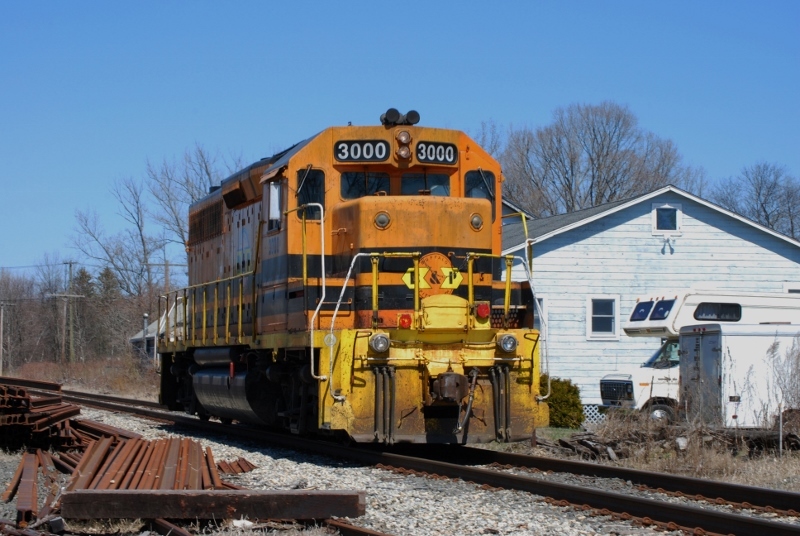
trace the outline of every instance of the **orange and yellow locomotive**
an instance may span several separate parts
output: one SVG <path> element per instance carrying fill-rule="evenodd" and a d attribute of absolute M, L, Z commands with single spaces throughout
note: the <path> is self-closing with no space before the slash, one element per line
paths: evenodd
<path fill-rule="evenodd" d="M 381 116 L 381 125 L 333 127 L 232 175 L 210 194 L 190 207 L 188 253 L 189 287 L 170 293 L 164 302 L 166 329 L 159 342 L 162 403 L 200 416 L 262 424 L 301 433 L 344 433 L 357 442 L 463 443 L 525 439 L 548 422 L 547 404 L 540 400 L 539 332 L 531 327 L 533 297 L 510 279 L 513 257 L 501 257 L 501 171 L 498 163 L 463 132 L 416 126 L 420 115 L 389 110 Z"/>

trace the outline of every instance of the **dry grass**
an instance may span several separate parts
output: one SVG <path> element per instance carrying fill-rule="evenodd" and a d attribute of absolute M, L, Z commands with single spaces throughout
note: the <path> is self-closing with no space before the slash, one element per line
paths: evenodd
<path fill-rule="evenodd" d="M 614 463 L 626 467 L 736 483 L 791 491 L 800 492 L 800 451 L 784 451 L 781 457 L 775 449 L 752 453 L 743 443 L 728 440 L 724 436 L 699 427 L 667 427 L 638 414 L 618 415 L 611 414 L 594 432 L 605 442 L 622 445 L 628 456 Z"/>
<path fill-rule="evenodd" d="M 136 358 L 110 358 L 105 360 L 97 360 L 72 363 L 62 366 L 52 363 L 28 363 L 10 372 L 9 376 L 60 383 L 67 389 L 81 390 L 156 401 L 158 395 L 159 377 L 154 370 L 151 362 L 143 362 Z"/>

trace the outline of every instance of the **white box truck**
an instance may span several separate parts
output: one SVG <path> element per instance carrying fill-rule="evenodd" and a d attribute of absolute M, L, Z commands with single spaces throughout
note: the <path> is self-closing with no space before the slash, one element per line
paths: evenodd
<path fill-rule="evenodd" d="M 789 414 L 800 407 L 800 386 L 798 375 L 800 371 L 800 325 L 755 325 L 715 323 L 685 326 L 681 329 L 679 342 L 680 348 L 681 405 L 687 420 L 719 427 L 745 429 L 777 429 L 777 420 L 781 410 Z"/>
<path fill-rule="evenodd" d="M 679 402 L 680 362 L 678 343 L 681 328 L 702 322 L 716 322 L 727 325 L 783 323 L 800 324 L 800 295 L 787 293 L 760 293 L 729 290 L 692 288 L 674 291 L 664 291 L 639 297 L 636 301 L 633 310 L 622 327 L 625 334 L 631 337 L 653 337 L 661 339 L 662 345 L 649 359 L 639 366 L 634 365 L 608 374 L 600 380 L 600 389 L 603 406 L 607 408 L 621 407 L 649 412 L 653 418 L 674 421 Z"/>

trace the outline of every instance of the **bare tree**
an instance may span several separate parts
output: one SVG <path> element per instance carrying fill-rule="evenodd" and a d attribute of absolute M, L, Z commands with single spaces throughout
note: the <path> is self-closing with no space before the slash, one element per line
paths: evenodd
<path fill-rule="evenodd" d="M 574 105 L 556 110 L 552 124 L 533 130 L 529 128 L 511 129 L 500 159 L 504 167 L 506 196 L 539 218 L 570 212 L 642 194 L 669 184 L 696 191 L 704 184 L 703 172 L 681 164 L 681 158 L 674 144 L 640 128 L 637 119 L 628 108 L 611 102 L 605 102 L 598 105 Z"/>
<path fill-rule="evenodd" d="M 119 204 L 120 214 L 129 225 L 126 229 L 115 235 L 107 235 L 94 211 L 76 211 L 77 230 L 72 242 L 85 256 L 111 268 L 119 280 L 123 292 L 131 296 L 151 296 L 157 283 L 156 274 L 153 269 L 155 259 L 154 254 L 163 247 L 164 239 L 147 233 L 146 225 L 148 213 L 146 209 L 143 184 L 132 179 L 124 179 L 115 183 L 112 192 Z"/>
<path fill-rule="evenodd" d="M 482 121 L 476 134 L 471 135 L 479 145 L 491 155 L 497 159 L 502 152 L 504 141 L 500 126 L 493 120 Z"/>
<path fill-rule="evenodd" d="M 797 238 L 800 231 L 800 185 L 796 179 L 789 175 L 785 167 L 767 162 L 759 162 L 751 166 L 743 168 L 739 175 L 719 182 L 713 193 L 714 201 L 725 208 L 781 233 Z"/>

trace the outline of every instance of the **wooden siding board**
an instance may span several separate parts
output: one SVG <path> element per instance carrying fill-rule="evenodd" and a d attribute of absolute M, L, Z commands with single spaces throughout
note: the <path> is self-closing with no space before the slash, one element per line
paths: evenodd
<path fill-rule="evenodd" d="M 800 248 L 725 214 L 676 194 L 668 193 L 533 245 L 533 279 L 536 291 L 546 298 L 550 371 L 553 376 L 572 379 L 580 388 L 584 404 L 600 404 L 599 381 L 604 374 L 643 363 L 660 345 L 660 339 L 630 338 L 620 331 L 619 340 L 586 340 L 586 296 L 594 294 L 620 294 L 619 313 L 620 326 L 633 306 L 636 296 L 658 290 L 689 287 L 704 284 L 749 291 L 784 292 L 784 283 L 800 282 Z M 665 246 L 664 237 L 652 235 L 651 204 L 665 202 L 682 204 L 682 233 L 673 236 L 672 248 Z M 524 270 L 517 265 L 512 274 L 514 280 L 525 280 Z"/>

